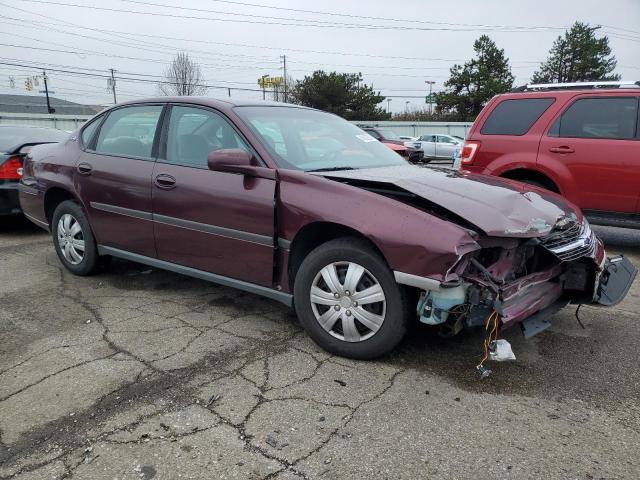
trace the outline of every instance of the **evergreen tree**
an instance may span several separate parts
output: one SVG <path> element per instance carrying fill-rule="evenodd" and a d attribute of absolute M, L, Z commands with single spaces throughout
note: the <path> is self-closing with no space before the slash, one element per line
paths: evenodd
<path fill-rule="evenodd" d="M 440 114 L 453 114 L 459 120 L 474 120 L 488 100 L 497 94 L 510 90 L 513 86 L 514 77 L 511 72 L 508 60 L 505 56 L 503 49 L 499 49 L 493 41 L 486 35 L 482 35 L 474 43 L 475 58 L 462 65 L 454 65 L 450 70 L 450 78 L 444 83 L 446 90 L 436 94 L 436 111 Z"/>
<path fill-rule="evenodd" d="M 600 27 L 593 27 L 577 21 L 563 36 L 559 36 L 555 41 L 549 53 L 547 60 L 541 64 L 540 69 L 532 76 L 532 83 L 554 83 L 603 80 L 618 80 L 620 75 L 612 74 L 617 64 L 615 57 L 611 53 L 608 37 L 604 36 L 600 38 L 596 38 L 596 32 Z"/>

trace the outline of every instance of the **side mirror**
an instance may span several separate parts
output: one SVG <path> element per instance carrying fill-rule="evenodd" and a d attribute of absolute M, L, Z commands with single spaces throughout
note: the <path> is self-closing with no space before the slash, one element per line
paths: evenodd
<path fill-rule="evenodd" d="M 208 163 L 208 168 L 213 171 L 237 173 L 247 174 L 254 168 L 253 161 L 253 155 L 249 152 L 243 149 L 221 149 L 210 152 L 207 157 Z"/>

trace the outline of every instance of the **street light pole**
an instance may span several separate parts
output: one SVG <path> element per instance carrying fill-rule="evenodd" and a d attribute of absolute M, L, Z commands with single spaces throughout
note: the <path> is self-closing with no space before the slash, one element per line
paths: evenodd
<path fill-rule="evenodd" d="M 390 113 L 390 103 L 392 100 L 391 98 L 387 98 L 387 113 Z"/>
<path fill-rule="evenodd" d="M 429 107 L 429 113 L 431 116 L 432 112 L 432 88 L 433 86 L 436 82 L 435 81 L 425 80 L 425 84 L 428 84 L 429 86 L 429 103 L 428 101 Z"/>
<path fill-rule="evenodd" d="M 45 90 L 46 99 L 47 107 L 47 112 L 50 114 L 55 112 L 55 108 L 54 110 L 50 105 L 49 93 L 47 79 L 46 71 L 43 70 L 43 78 Z"/>
<path fill-rule="evenodd" d="M 408 113 L 408 107 L 410 103 L 411 102 L 407 100 L 406 102 L 405 100 L 405 113 Z"/>

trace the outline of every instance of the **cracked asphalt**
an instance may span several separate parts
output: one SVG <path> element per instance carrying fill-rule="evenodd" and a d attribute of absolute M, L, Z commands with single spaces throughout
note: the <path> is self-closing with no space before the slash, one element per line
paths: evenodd
<path fill-rule="evenodd" d="M 445 342 L 419 326 L 395 353 L 376 362 L 358 362 L 328 355 L 310 341 L 287 309 L 269 300 L 129 262 L 114 261 L 107 272 L 88 278 L 73 277 L 60 266 L 48 235 L 25 223 L 2 220 L 0 237 L 0 479 L 276 479 L 469 479 L 637 479 L 640 475 L 640 333 L 638 328 L 639 284 L 634 285 L 625 302 L 613 309 L 582 307 L 580 314 L 585 330 L 576 323 L 573 309 L 563 310 L 549 330 L 526 342 L 516 329 L 504 332 L 518 358 L 516 362 L 492 365 L 493 376 L 481 383 L 473 370 L 480 352 L 480 336 L 473 332 Z M 599 228 L 610 253 L 626 253 L 639 265 L 640 232 Z"/>

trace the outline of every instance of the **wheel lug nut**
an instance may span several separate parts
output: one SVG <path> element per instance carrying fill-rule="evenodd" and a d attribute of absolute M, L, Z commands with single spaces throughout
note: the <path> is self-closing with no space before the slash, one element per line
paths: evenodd
<path fill-rule="evenodd" d="M 358 306 L 358 302 L 354 302 L 353 305 L 353 307 L 357 307 Z"/>
<path fill-rule="evenodd" d="M 339 293 L 334 293 L 334 298 L 339 298 L 340 297 Z"/>
<path fill-rule="evenodd" d="M 346 296 L 350 296 L 350 291 L 346 290 L 345 293 Z"/>
<path fill-rule="evenodd" d="M 340 305 L 335 305 L 334 308 L 336 311 L 340 310 L 341 306 L 340 308 Z"/>
<path fill-rule="evenodd" d="M 352 311 L 348 310 L 345 312 L 347 316 L 351 316 L 351 312 Z"/>

